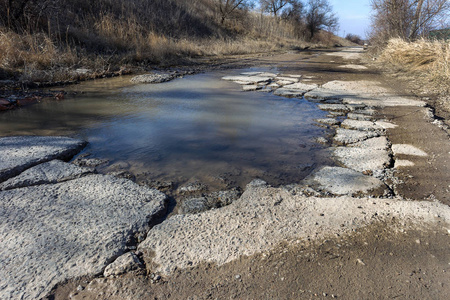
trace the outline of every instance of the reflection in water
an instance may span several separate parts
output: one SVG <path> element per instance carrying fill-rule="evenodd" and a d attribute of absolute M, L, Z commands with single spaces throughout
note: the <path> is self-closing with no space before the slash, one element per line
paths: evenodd
<path fill-rule="evenodd" d="M 90 143 L 86 151 L 92 153 L 92 157 L 106 158 L 111 161 L 103 170 L 112 170 L 118 163 L 136 174 L 144 174 L 152 179 L 175 181 L 179 183 L 196 179 L 217 188 L 223 188 L 228 182 L 243 186 L 256 176 L 274 184 L 297 182 L 312 170 L 307 167 L 320 162 L 321 147 L 312 139 L 324 134 L 324 130 L 313 125 L 313 120 L 324 115 L 315 105 L 304 100 L 280 98 L 271 94 L 256 92 L 242 92 L 237 84 L 220 80 L 221 76 L 228 75 L 223 72 L 196 75 L 157 85 L 131 85 L 128 78 L 120 78 L 87 82 L 70 87 L 70 91 L 78 92 L 77 96 L 67 96 L 64 101 L 49 101 L 29 107 L 0 114 L 1 135 L 69 135 L 86 139 Z"/>

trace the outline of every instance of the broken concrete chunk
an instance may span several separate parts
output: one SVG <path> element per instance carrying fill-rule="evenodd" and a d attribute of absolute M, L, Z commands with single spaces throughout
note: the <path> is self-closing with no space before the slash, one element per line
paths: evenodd
<path fill-rule="evenodd" d="M 315 188 L 336 195 L 348 195 L 367 194 L 370 192 L 371 195 L 379 196 L 387 194 L 389 192 L 385 184 L 378 179 L 373 177 L 364 175 L 361 173 L 350 169 L 338 167 L 328 167 L 328 166 L 320 169 L 309 176 L 305 179 L 305 183 L 309 184 Z"/>
<path fill-rule="evenodd" d="M 399 155 L 404 154 L 402 155 L 420 156 L 424 157 L 429 155 L 427 153 L 416 147 L 408 144 L 396 144 L 392 145 L 392 150 L 394 153 L 394 155 Z"/>
<path fill-rule="evenodd" d="M 288 84 L 296 83 L 300 81 L 300 79 L 291 77 L 277 76 L 275 79 L 275 80 L 280 81 L 285 81 L 289 82 Z"/>
<path fill-rule="evenodd" d="M 198 213 L 215 208 L 223 207 L 229 205 L 235 201 L 238 200 L 242 193 L 238 189 L 234 188 L 234 189 L 223 191 L 214 192 L 201 197 L 185 199 L 181 204 L 178 210 L 179 213 L 184 214 L 193 214 Z"/>
<path fill-rule="evenodd" d="M 379 136 L 380 134 L 376 131 L 363 131 L 347 129 L 339 128 L 336 130 L 336 134 L 334 138 L 334 142 L 341 145 L 345 145 L 355 143 L 366 140 L 370 138 Z"/>
<path fill-rule="evenodd" d="M 405 106 L 412 106 L 423 107 L 427 104 L 425 102 L 397 96 L 388 94 L 376 95 L 365 95 L 365 97 L 353 97 L 351 96 L 343 98 L 343 103 L 348 104 L 363 104 L 368 106 L 377 107 Z"/>
<path fill-rule="evenodd" d="M 64 160 L 68 160 L 78 153 L 85 147 L 87 143 L 81 140 L 64 137 L 30 136 L 22 136 L 18 137 L 8 137 L 0 138 L 0 182 L 17 175 L 23 171 L 38 164 L 56 159 Z"/>
<path fill-rule="evenodd" d="M 375 122 L 376 125 L 382 127 L 380 128 L 388 129 L 392 129 L 398 127 L 398 125 L 385 121 L 382 121 L 380 120 Z"/>
<path fill-rule="evenodd" d="M 206 198 L 208 199 L 209 203 L 213 203 L 216 207 L 221 207 L 229 205 L 240 198 L 241 194 L 242 194 L 239 189 L 235 188 L 234 189 L 223 191 L 214 192 L 207 195 Z"/>
<path fill-rule="evenodd" d="M 324 124 L 329 126 L 333 126 L 341 124 L 339 123 L 341 122 L 333 118 L 325 118 L 323 119 L 316 119 L 315 121 L 319 123 Z"/>
<path fill-rule="evenodd" d="M 288 85 L 294 83 L 294 81 L 281 80 L 277 79 L 276 78 L 276 83 L 282 86 Z"/>
<path fill-rule="evenodd" d="M 447 205 L 435 202 L 403 201 L 399 199 L 384 199 L 356 198 L 347 196 L 319 198 L 310 196 L 318 194 L 308 187 L 296 186 L 276 188 L 264 187 L 246 190 L 239 200 L 226 207 L 198 214 L 182 215 L 174 215 L 151 229 L 145 241 L 138 246 L 138 250 L 144 253 L 144 259 L 154 265 L 152 272 L 169 276 L 176 270 L 194 267 L 206 262 L 219 266 L 234 261 L 244 256 L 251 256 L 258 253 L 267 253 L 284 242 L 290 243 L 304 240 L 321 241 L 335 234 L 351 233 L 353 228 L 360 228 L 375 221 L 389 221 L 394 217 L 401 220 L 417 220 L 418 224 L 425 222 L 435 225 L 450 221 L 450 210 Z M 439 220 L 434 216 L 437 212 L 440 216 Z M 338 177 L 341 173 L 335 173 L 333 177 Z M 145 253 L 152 253 L 147 259 Z M 361 174 L 350 170 L 353 173 Z"/>
<path fill-rule="evenodd" d="M 112 263 L 106 267 L 103 274 L 105 277 L 121 275 L 127 273 L 141 269 L 144 267 L 142 263 L 136 255 L 131 252 L 129 252 L 120 256 Z"/>
<path fill-rule="evenodd" d="M 394 168 L 407 167 L 415 166 L 415 163 L 411 161 L 407 160 L 402 160 L 396 159 L 398 160 L 395 160 Z"/>
<path fill-rule="evenodd" d="M 92 276 L 100 274 L 111 261 L 125 252 L 131 243 L 144 239 L 150 227 L 164 214 L 166 207 L 166 196 L 158 191 L 140 186 L 128 180 L 102 175 L 90 175 L 61 183 L 23 188 L 0 192 L 0 239 L 2 243 L 0 250 L 0 260 L 2 264 L 0 271 L 1 278 L 0 299 L 42 299 L 58 283 L 73 278 L 84 276 Z"/>
<path fill-rule="evenodd" d="M 369 116 L 374 116 L 377 112 L 376 110 L 372 108 L 367 108 L 366 106 L 366 108 L 359 110 L 353 113 L 361 114 Z"/>
<path fill-rule="evenodd" d="M 183 214 L 193 214 L 202 212 L 210 209 L 209 205 L 208 204 L 208 200 L 204 197 L 200 197 L 196 198 L 193 198 L 185 199 L 181 204 L 178 210 L 178 213 Z"/>
<path fill-rule="evenodd" d="M 328 144 L 329 141 L 325 138 L 323 137 L 319 137 L 314 140 L 317 142 L 317 143 L 325 145 Z"/>
<path fill-rule="evenodd" d="M 243 88 L 243 91 L 254 91 L 259 90 L 263 88 L 262 86 L 254 85 L 245 85 L 241 88 Z"/>
<path fill-rule="evenodd" d="M 278 73 L 264 72 L 260 74 L 259 75 L 259 76 L 268 77 L 269 77 L 273 78 L 278 76 L 279 75 Z"/>
<path fill-rule="evenodd" d="M 262 76 L 262 74 L 261 74 L 257 76 L 228 76 L 222 77 L 223 80 L 230 81 L 235 81 L 235 82 L 239 81 L 240 83 L 253 84 L 261 83 L 265 82 L 269 82 L 271 81 L 273 77 Z"/>
<path fill-rule="evenodd" d="M 385 128 L 371 121 L 355 120 L 351 119 L 347 119 L 343 121 L 341 125 L 343 128 L 364 131 L 381 130 Z"/>
<path fill-rule="evenodd" d="M 204 191 L 208 189 L 205 185 L 199 182 L 191 182 L 179 187 L 178 192 L 181 193 L 193 193 L 200 192 Z"/>
<path fill-rule="evenodd" d="M 347 147 L 355 147 L 367 149 L 380 150 L 388 150 L 389 148 L 389 144 L 388 139 L 384 136 L 379 136 L 381 137 L 370 138 L 366 140 L 359 142 L 347 145 Z"/>
<path fill-rule="evenodd" d="M 278 89 L 274 92 L 275 95 L 287 97 L 300 97 L 302 96 L 309 91 L 315 88 L 317 88 L 317 84 L 292 83 L 294 84 L 292 84 L 286 85 Z"/>
<path fill-rule="evenodd" d="M 332 111 L 347 112 L 351 110 L 345 105 L 341 104 L 319 104 L 318 107 L 319 109 L 328 111 Z"/>
<path fill-rule="evenodd" d="M 338 99 L 342 99 L 346 97 L 355 96 L 355 94 L 348 92 L 336 90 L 329 89 L 322 87 L 321 87 L 310 91 L 304 95 L 305 99 L 312 100 L 316 99 L 317 100 Z"/>
<path fill-rule="evenodd" d="M 261 179 L 255 179 L 253 180 L 249 183 L 247 184 L 246 189 L 253 188 L 262 187 L 267 186 L 267 182 Z"/>
<path fill-rule="evenodd" d="M 63 162 L 58 160 L 54 160 L 52 161 L 40 164 L 25 171 L 19 175 L 8 180 L 0 184 L 0 190 L 6 190 L 23 187 L 44 184 L 49 184 L 75 179 L 87 174 L 93 173 L 94 169 L 78 167 L 72 164 Z"/>
<path fill-rule="evenodd" d="M 295 78 L 299 79 L 302 78 L 303 75 L 297 74 L 285 74 L 284 76 L 288 77 Z"/>
<path fill-rule="evenodd" d="M 180 74 L 173 73 L 159 72 L 155 72 L 153 73 L 140 75 L 136 76 L 131 79 L 131 82 L 136 83 L 144 83 L 155 84 L 170 81 L 176 78 Z"/>
<path fill-rule="evenodd" d="M 107 159 L 92 158 L 78 157 L 80 158 L 76 158 L 72 163 L 78 166 L 83 167 L 89 167 L 94 168 L 105 164 L 109 162 Z"/>
<path fill-rule="evenodd" d="M 333 150 L 334 155 L 340 163 L 349 168 L 359 172 L 373 171 L 385 169 L 391 165 L 391 158 L 387 150 L 377 150 L 368 148 L 350 147 L 338 147 Z"/>
<path fill-rule="evenodd" d="M 357 120 L 366 121 L 370 121 L 374 118 L 369 115 L 364 114 L 359 112 L 360 113 L 348 113 L 347 118 L 348 116 L 348 119 Z"/>

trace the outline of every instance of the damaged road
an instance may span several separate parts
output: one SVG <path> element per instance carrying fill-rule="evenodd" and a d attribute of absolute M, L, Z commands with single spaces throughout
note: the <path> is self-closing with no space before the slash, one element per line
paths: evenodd
<path fill-rule="evenodd" d="M 0 292 L 1 299 L 48 297 L 52 299 L 127 299 L 146 298 L 169 299 L 251 298 L 304 299 L 326 297 L 347 299 L 366 298 L 394 298 L 439 299 L 450 293 L 450 249 L 450 214 L 448 194 L 450 146 L 446 132 L 435 124 L 426 103 L 392 87 L 384 78 L 361 63 L 362 49 L 350 48 L 340 52 L 324 53 L 305 60 L 297 60 L 295 54 L 288 54 L 258 63 L 277 67 L 278 72 L 255 72 L 222 78 L 240 84 L 245 92 L 271 92 L 282 97 L 296 98 L 304 97 L 329 113 L 326 119 L 317 120 L 317 125 L 334 129 L 334 135 L 317 141 L 329 146 L 329 153 L 336 163 L 316 170 L 303 180 L 286 186 L 272 187 L 261 180 L 251 182 L 240 197 L 223 207 L 206 211 L 187 210 L 182 214 L 175 214 L 156 224 L 159 217 L 165 212 L 167 200 L 163 193 L 126 180 L 99 174 L 88 168 L 67 168 L 67 172 L 55 172 L 67 157 L 52 156 L 27 165 L 18 171 L 3 171 L 0 211 L 2 217 L 0 235 L 6 246 L 0 252 L 2 262 Z M 12 155 L 4 150 L 1 155 Z"/>

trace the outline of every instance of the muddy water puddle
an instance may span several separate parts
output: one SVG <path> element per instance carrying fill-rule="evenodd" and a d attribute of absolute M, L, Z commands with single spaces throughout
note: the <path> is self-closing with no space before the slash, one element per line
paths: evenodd
<path fill-rule="evenodd" d="M 222 76 L 237 75 L 241 72 L 258 71 L 255 69 L 221 71 L 194 75 L 161 84 L 131 84 L 128 77 L 91 81 L 67 88 L 68 94 L 63 101 L 48 100 L 36 105 L 0 114 L 0 132 L 1 136 L 22 135 L 67 135 L 87 140 L 89 145 L 82 154 L 92 158 L 105 159 L 109 162 L 97 168 L 101 172 L 128 171 L 136 175 L 138 181 L 172 181 L 175 186 L 197 181 L 205 184 L 214 190 L 238 186 L 243 187 L 254 178 L 260 178 L 273 185 L 287 184 L 297 182 L 306 176 L 315 168 L 327 162 L 323 146 L 315 142 L 315 138 L 328 134 L 327 130 L 314 125 L 314 119 L 324 117 L 327 113 L 318 109 L 316 104 L 300 99 L 289 99 L 262 92 L 243 92 L 238 84 L 221 80 Z"/>

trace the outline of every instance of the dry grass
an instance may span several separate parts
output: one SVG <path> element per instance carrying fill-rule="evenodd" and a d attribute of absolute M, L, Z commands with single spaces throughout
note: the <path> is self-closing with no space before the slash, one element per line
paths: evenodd
<path fill-rule="evenodd" d="M 18 34 L 10 31 L 0 30 L 0 68 L 7 71 L 20 73 L 21 79 L 34 81 L 38 79 L 45 81 L 56 81 L 61 80 L 62 68 L 66 68 L 76 64 L 79 60 L 75 52 L 71 48 L 59 49 L 56 45 L 47 35 L 42 33 L 36 34 Z"/>
<path fill-rule="evenodd" d="M 43 11 L 44 15 L 32 13 L 21 19 L 17 28 L 8 28 L 5 22 L 0 15 L 0 74 L 13 74 L 23 80 L 32 81 L 55 81 L 75 79 L 81 77 L 75 70 L 79 68 L 88 68 L 94 76 L 119 70 L 123 66 L 173 65 L 185 62 L 189 58 L 202 56 L 213 57 L 251 54 L 301 48 L 318 44 L 329 46 L 336 44 L 335 39 L 329 33 L 320 33 L 312 43 L 306 43 L 303 34 L 305 30 L 300 23 L 279 19 L 253 11 L 243 11 L 228 19 L 224 23 L 218 22 L 216 7 L 211 0 L 186 1 L 182 0 L 119 0 L 115 1 L 103 0 L 91 2 L 83 0 L 57 2 L 62 6 L 56 6 L 50 11 Z M 33 5 L 28 8 L 33 13 Z"/>
<path fill-rule="evenodd" d="M 401 39 L 391 39 L 380 55 L 380 61 L 391 64 L 403 72 L 418 75 L 424 79 L 424 82 L 429 82 L 444 92 L 450 91 L 450 43 L 447 41 L 431 41 L 423 39 L 415 42 L 407 42 Z"/>
<path fill-rule="evenodd" d="M 137 23 L 130 21 L 115 22 L 110 16 L 106 15 L 99 19 L 95 27 L 98 44 L 105 43 L 101 48 L 112 49 L 114 51 L 90 53 L 84 49 L 62 42 L 52 41 L 46 33 L 32 34 L 18 34 L 8 30 L 0 28 L 0 68 L 9 72 L 19 74 L 20 79 L 24 81 L 56 81 L 73 79 L 78 77 L 74 70 L 78 68 L 87 68 L 92 70 L 92 74 L 99 74 L 119 68 L 124 65 L 149 64 L 171 65 L 179 63 L 187 58 L 203 56 L 218 57 L 269 52 L 302 47 L 307 44 L 297 39 L 277 37 L 273 36 L 271 39 L 255 38 L 244 35 L 234 38 L 198 38 L 194 39 L 180 38 L 172 38 L 153 32 L 142 30 Z"/>

